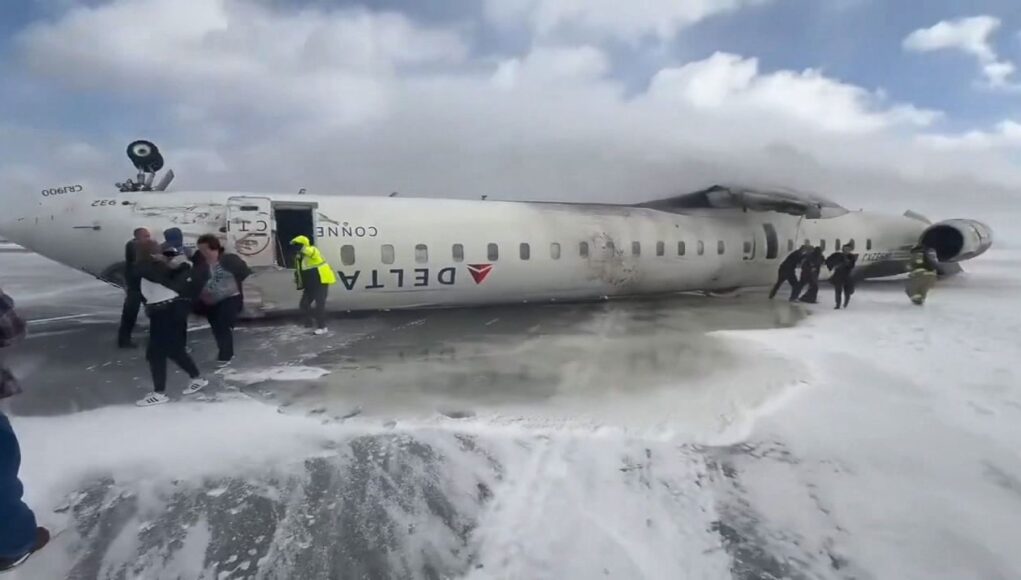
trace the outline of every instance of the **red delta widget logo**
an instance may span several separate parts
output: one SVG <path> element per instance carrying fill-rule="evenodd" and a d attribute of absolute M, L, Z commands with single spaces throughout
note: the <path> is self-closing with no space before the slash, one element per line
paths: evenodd
<path fill-rule="evenodd" d="M 485 280 L 491 272 L 493 268 L 493 264 L 469 264 L 467 266 L 470 274 L 477 285 L 485 281 Z"/>
<path fill-rule="evenodd" d="M 419 268 L 407 269 L 403 268 L 344 271 L 337 271 L 338 281 L 348 290 L 362 289 L 367 290 L 413 288 L 424 288 L 440 286 L 455 286 L 458 269 L 454 267 L 444 267 L 439 269 L 427 268 Z M 488 277 L 493 269 L 493 264 L 469 264 L 465 266 L 476 286 L 482 284 Z"/>

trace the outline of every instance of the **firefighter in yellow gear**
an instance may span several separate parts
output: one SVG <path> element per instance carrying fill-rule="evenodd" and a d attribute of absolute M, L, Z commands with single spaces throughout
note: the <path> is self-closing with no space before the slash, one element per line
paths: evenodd
<path fill-rule="evenodd" d="M 938 259 L 935 251 L 919 244 L 912 248 L 907 270 L 909 274 L 906 283 L 905 291 L 914 305 L 923 305 L 929 292 L 937 280 L 938 274 Z"/>
<path fill-rule="evenodd" d="M 330 266 L 323 257 L 319 249 L 314 246 L 306 236 L 300 235 L 292 239 L 290 244 L 297 249 L 295 264 L 295 281 L 297 288 L 302 291 L 299 307 L 305 317 L 307 326 L 315 325 L 317 334 L 325 334 L 326 330 L 325 315 L 325 309 L 329 285 L 336 284 L 336 275 Z M 311 307 L 315 302 L 315 309 Z"/>

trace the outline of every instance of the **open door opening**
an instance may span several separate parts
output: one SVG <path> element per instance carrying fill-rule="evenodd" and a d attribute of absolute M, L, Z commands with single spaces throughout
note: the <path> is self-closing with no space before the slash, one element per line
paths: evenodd
<path fill-rule="evenodd" d="M 298 235 L 304 235 L 314 244 L 316 243 L 315 234 L 315 206 L 288 206 L 286 207 L 274 207 L 274 211 L 276 230 L 276 259 L 277 265 L 288 268 L 295 268 L 295 254 L 290 249 L 289 242 Z"/>

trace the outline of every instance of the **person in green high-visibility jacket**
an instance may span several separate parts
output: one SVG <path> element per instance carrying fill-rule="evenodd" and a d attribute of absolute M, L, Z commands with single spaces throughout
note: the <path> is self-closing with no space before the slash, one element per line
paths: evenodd
<path fill-rule="evenodd" d="M 938 257 L 934 249 L 918 244 L 912 248 L 909 262 L 907 266 L 908 278 L 906 282 L 905 291 L 913 304 L 921 306 L 926 301 L 928 294 L 936 282 L 938 275 Z"/>
<path fill-rule="evenodd" d="M 315 335 L 326 334 L 325 309 L 329 286 L 336 283 L 335 273 L 323 257 L 319 249 L 313 246 L 307 236 L 299 235 L 289 243 L 297 249 L 295 264 L 295 282 L 298 289 L 302 291 L 299 307 L 305 317 L 307 326 L 316 325 Z M 314 311 L 311 305 L 315 302 Z"/>

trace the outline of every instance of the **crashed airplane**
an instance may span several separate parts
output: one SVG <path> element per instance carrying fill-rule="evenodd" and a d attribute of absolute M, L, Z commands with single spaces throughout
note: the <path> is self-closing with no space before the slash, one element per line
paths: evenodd
<path fill-rule="evenodd" d="M 336 271 L 338 280 L 327 307 L 339 311 L 470 306 L 500 303 L 578 301 L 695 291 L 720 292 L 771 284 L 780 260 L 806 240 L 828 252 L 851 242 L 859 256 L 858 277 L 873 278 L 903 273 L 911 247 L 921 241 L 936 250 L 943 276 L 960 272 L 959 263 L 982 254 L 993 244 L 990 228 L 975 220 L 957 219 L 933 223 L 912 212 L 895 216 L 848 210 L 825 198 L 791 191 L 720 185 L 675 197 L 631 205 L 346 196 L 215 191 L 168 192 L 172 170 L 153 186 L 164 160 L 154 144 L 138 140 L 127 148 L 139 176 L 110 190 L 93 190 L 77 184 L 42 188 L 31 212 L 0 217 L 0 234 L 26 248 L 115 285 L 122 285 L 124 246 L 135 227 L 147 227 L 157 236 L 166 228 L 180 227 L 188 244 L 204 233 L 218 233 L 228 250 L 241 255 L 256 272 L 246 283 L 246 310 L 249 316 L 296 309 L 299 295 L 293 284 L 293 258 L 287 242 L 298 234 L 310 237 Z"/>

